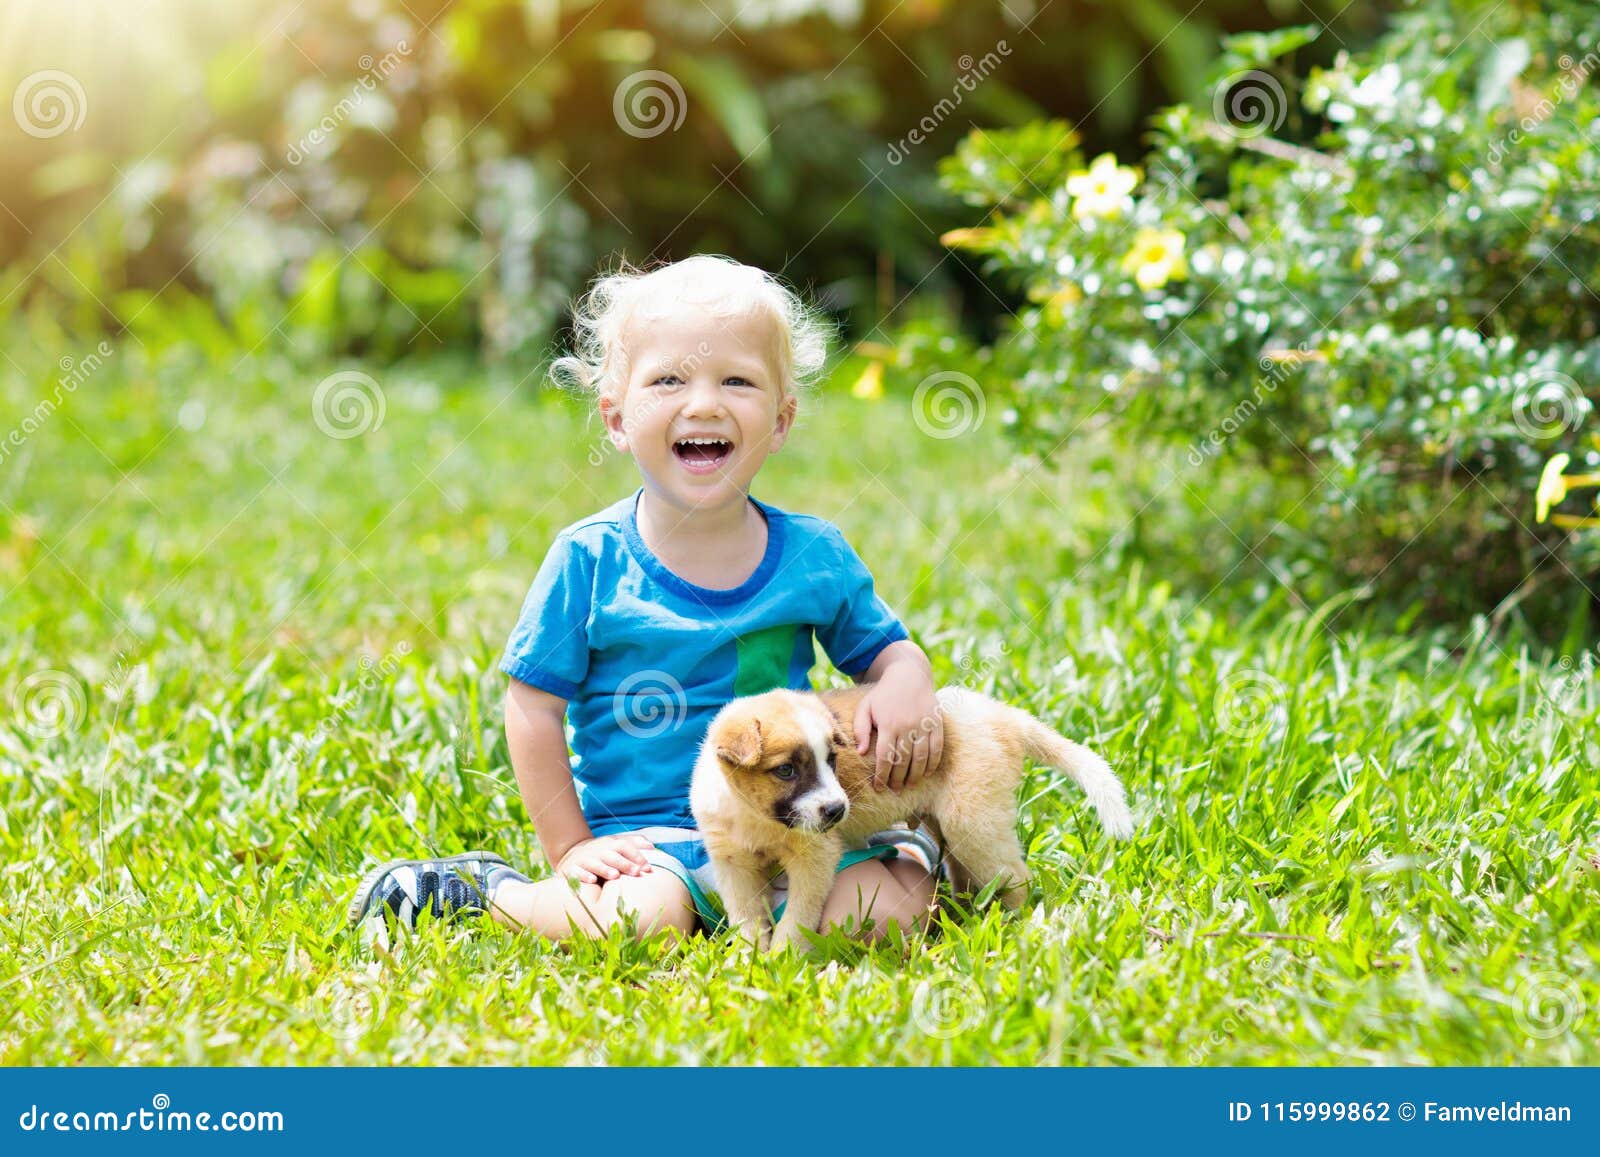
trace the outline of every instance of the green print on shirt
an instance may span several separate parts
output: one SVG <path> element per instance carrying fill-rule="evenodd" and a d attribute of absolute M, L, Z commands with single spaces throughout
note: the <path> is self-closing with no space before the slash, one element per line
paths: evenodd
<path fill-rule="evenodd" d="M 758 694 L 788 685 L 788 673 L 796 642 L 798 627 L 792 623 L 763 629 L 740 637 L 736 640 L 737 664 L 734 691 L 735 697 Z"/>

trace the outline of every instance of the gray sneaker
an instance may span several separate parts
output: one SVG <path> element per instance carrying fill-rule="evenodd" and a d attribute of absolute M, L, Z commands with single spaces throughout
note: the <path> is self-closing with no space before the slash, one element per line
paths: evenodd
<path fill-rule="evenodd" d="M 355 926 L 378 914 L 408 927 L 414 927 L 420 914 L 426 912 L 436 919 L 477 916 L 488 910 L 492 886 L 506 879 L 527 880 L 495 853 L 475 851 L 437 859 L 391 861 L 373 868 L 362 879 L 347 909 L 348 924 Z"/>
<path fill-rule="evenodd" d="M 914 829 L 902 824 L 898 824 L 888 829 L 869 835 L 866 841 L 868 846 L 893 845 L 900 856 L 921 864 L 929 873 L 948 880 L 948 871 L 943 861 L 943 850 L 927 828 L 921 825 Z"/>

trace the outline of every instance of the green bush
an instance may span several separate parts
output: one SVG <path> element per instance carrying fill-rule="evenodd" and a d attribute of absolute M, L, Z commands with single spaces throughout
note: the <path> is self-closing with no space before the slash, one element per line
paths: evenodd
<path fill-rule="evenodd" d="M 1302 482 L 1307 494 L 1295 535 L 1271 542 L 1291 566 L 1367 581 L 1447 613 L 1549 603 L 1551 584 L 1589 583 L 1600 562 L 1593 535 L 1574 528 L 1588 495 L 1576 492 L 1551 525 L 1539 526 L 1534 495 L 1547 460 L 1562 451 L 1586 474 L 1600 468 L 1595 405 L 1599 397 L 1600 153 L 1593 147 L 1600 109 L 1600 9 L 1580 1 L 1412 3 L 1374 48 L 1297 77 L 1292 54 L 1313 37 L 1309 29 L 1230 39 L 1214 73 L 1211 106 L 1176 105 L 1154 118 L 1150 150 L 1137 170 L 1104 156 L 1089 163 L 1065 124 L 971 135 L 942 166 L 946 187 L 991 212 L 981 225 L 947 235 L 947 243 L 983 254 L 993 274 L 1027 293 L 1029 303 L 995 346 L 984 389 L 1005 395 L 1003 419 L 1025 453 L 1047 459 L 1086 422 L 1108 422 L 1166 458 L 1168 484 L 1205 492 L 1210 474 L 1248 462 Z"/>

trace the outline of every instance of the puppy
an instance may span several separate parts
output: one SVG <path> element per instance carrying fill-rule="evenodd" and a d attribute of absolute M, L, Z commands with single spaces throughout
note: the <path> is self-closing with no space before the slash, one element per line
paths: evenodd
<path fill-rule="evenodd" d="M 873 788 L 875 754 L 858 755 L 853 728 L 856 706 L 868 687 L 816 693 L 777 690 L 732 701 L 712 720 L 692 773 L 691 804 L 733 926 L 758 948 L 809 947 L 801 929 L 817 929 L 842 850 L 898 821 L 927 820 L 941 834 L 957 891 L 974 891 L 1002 878 L 1003 901 L 1014 909 L 1026 900 L 1029 877 L 1017 831 L 1016 791 L 1023 775 L 1023 756 L 1066 771 L 1086 794 L 1108 833 L 1124 838 L 1134 829 L 1120 781 L 1100 756 L 1061 736 L 1026 712 L 959 687 L 937 691 L 943 723 L 943 752 L 939 770 L 898 793 Z M 774 931 L 766 892 L 776 865 L 788 871 L 789 891 L 784 916 Z"/>

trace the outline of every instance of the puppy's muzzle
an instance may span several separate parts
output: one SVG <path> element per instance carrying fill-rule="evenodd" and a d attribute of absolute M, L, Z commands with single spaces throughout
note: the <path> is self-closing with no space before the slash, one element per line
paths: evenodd
<path fill-rule="evenodd" d="M 803 801 L 799 803 L 791 802 L 782 805 L 777 811 L 777 818 L 787 826 L 798 830 L 820 834 L 829 831 L 844 819 L 849 809 L 848 799 L 842 798 L 820 802 Z"/>

